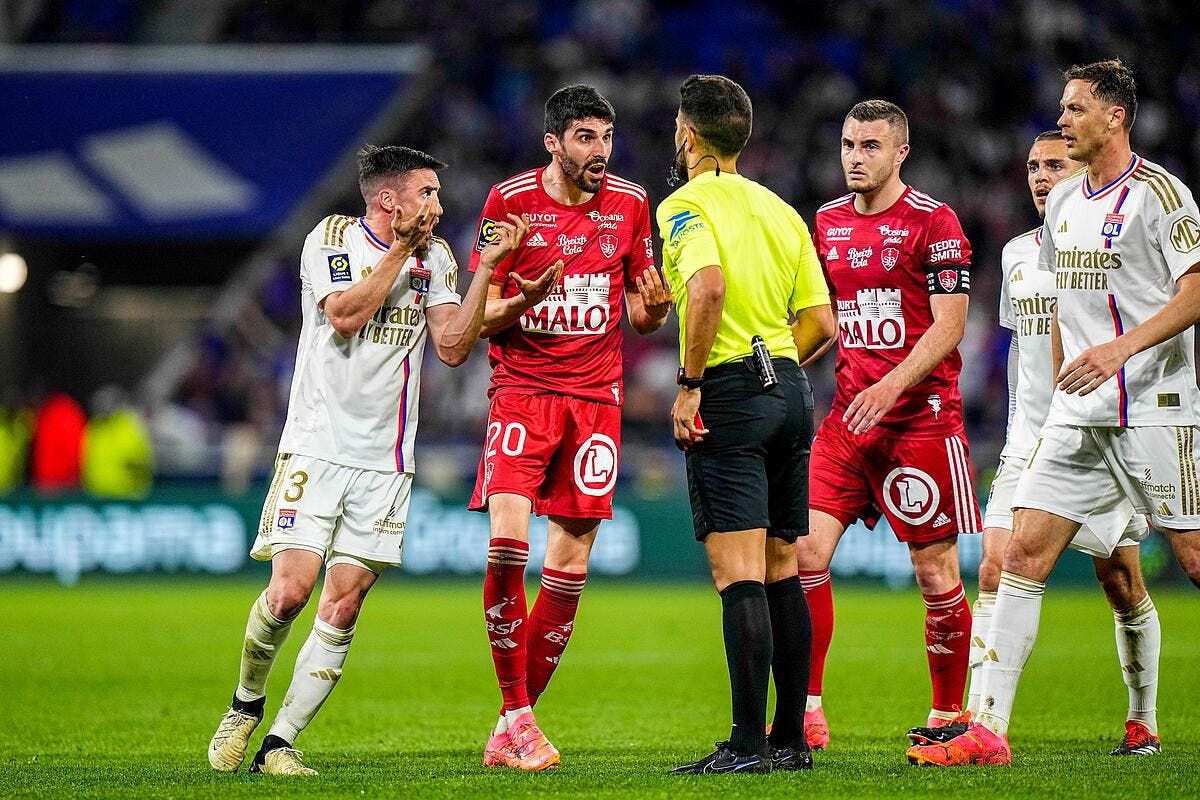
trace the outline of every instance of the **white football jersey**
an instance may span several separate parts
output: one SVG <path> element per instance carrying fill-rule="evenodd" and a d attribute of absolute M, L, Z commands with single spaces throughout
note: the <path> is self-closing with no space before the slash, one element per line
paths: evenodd
<path fill-rule="evenodd" d="M 438 305 L 462 302 L 457 292 L 457 266 L 447 242 L 435 237 L 425 258 L 408 258 L 381 307 L 356 335 L 344 340 L 334 329 L 319 305 L 330 294 L 348 289 L 366 277 L 387 252 L 387 246 L 370 232 L 362 218 L 333 215 L 320 222 L 305 239 L 300 268 L 303 319 L 287 417 L 278 451 L 311 456 L 342 465 L 379 471 L 414 472 L 413 446 L 417 425 L 419 383 L 426 333 L 425 309 Z"/>
<path fill-rule="evenodd" d="M 1001 456 L 1027 459 L 1035 446 L 1039 432 L 1048 415 L 1054 383 L 1051 342 L 1051 322 L 1056 300 L 1053 275 L 1037 268 L 1042 233 L 1040 228 L 1011 239 L 1002 250 L 1002 277 L 999 314 L 1000 325 L 1013 331 L 1019 353 L 1014 400 L 1005 444 Z"/>
<path fill-rule="evenodd" d="M 1183 183 L 1158 166 L 1134 155 L 1124 173 L 1107 186 L 1092 188 L 1084 170 L 1056 184 L 1048 197 L 1038 266 L 1054 274 L 1064 365 L 1090 347 L 1108 342 L 1159 312 L 1176 293 L 1176 281 L 1200 260 L 1200 214 L 1191 193 Z M 1192 425 L 1200 423 L 1200 392 L 1197 388 L 1192 329 L 1132 357 L 1117 374 L 1087 396 L 1054 391 L 1048 420 L 1071 425 L 1101 426 Z"/>

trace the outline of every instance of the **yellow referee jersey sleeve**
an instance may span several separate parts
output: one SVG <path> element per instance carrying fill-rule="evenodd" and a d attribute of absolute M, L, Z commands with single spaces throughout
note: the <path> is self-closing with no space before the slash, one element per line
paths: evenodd
<path fill-rule="evenodd" d="M 705 173 L 694 178 L 663 201 L 656 214 L 663 245 L 663 269 L 678 305 L 681 360 L 687 338 L 687 283 L 700 269 L 715 265 L 721 269 L 726 288 L 723 313 L 707 366 L 713 366 L 751 354 L 751 338 L 761 335 L 774 355 L 798 360 L 789 320 L 796 311 L 829 303 L 829 293 L 817 254 L 806 225 L 792 207 L 766 188 L 735 173 Z"/>

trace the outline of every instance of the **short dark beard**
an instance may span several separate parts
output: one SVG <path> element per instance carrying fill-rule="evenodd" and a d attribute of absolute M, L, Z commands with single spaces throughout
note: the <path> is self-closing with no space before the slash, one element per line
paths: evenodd
<path fill-rule="evenodd" d="M 593 159 L 586 164 L 581 164 L 564 153 L 559 156 L 561 167 L 564 175 L 578 186 L 584 193 L 596 193 L 601 187 L 602 181 L 592 181 L 586 173 L 587 167 L 594 163 L 607 164 L 603 159 Z"/>

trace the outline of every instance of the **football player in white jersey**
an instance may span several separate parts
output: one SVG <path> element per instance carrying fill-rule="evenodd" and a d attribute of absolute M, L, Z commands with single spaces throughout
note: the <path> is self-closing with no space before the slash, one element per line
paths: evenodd
<path fill-rule="evenodd" d="M 242 764 L 250 736 L 264 716 L 266 678 L 293 622 L 307 602 L 324 565 L 325 577 L 313 630 L 298 655 L 286 698 L 252 763 L 251 771 L 290 775 L 315 775 L 292 745 L 340 679 L 363 599 L 385 566 L 400 564 L 411 485 L 420 368 L 427 336 L 440 360 L 454 367 L 464 362 L 480 333 L 491 271 L 529 232 L 526 220 L 511 215 L 484 253 L 464 301 L 457 294 L 457 266 L 446 242 L 431 234 L 442 213 L 437 172 L 446 165 L 424 153 L 399 146 L 367 147 L 359 153 L 359 184 L 367 209 L 362 217 L 333 215 L 322 220 L 305 239 L 300 266 L 303 320 L 286 422 L 252 557 L 273 562 L 269 586 L 252 604 L 242 648 L 239 679 L 232 701 L 209 745 L 208 757 L 214 770 L 232 772 Z"/>
<path fill-rule="evenodd" d="M 908 737 L 917 744 L 946 741 L 965 732 L 971 720 L 979 714 L 982 665 L 999 582 L 1003 552 L 1013 533 L 1012 496 L 1048 413 L 1054 384 L 1051 345 L 1051 326 L 1056 294 L 1053 274 L 1037 268 L 1042 234 L 1040 226 L 1009 241 L 1003 249 L 999 323 L 1012 332 L 1009 355 L 1009 414 L 1006 440 L 990 491 L 984 522 L 983 557 L 979 566 L 979 596 L 973 607 L 970 655 L 970 688 L 966 710 L 954 722 L 939 728 L 913 728 Z M 1147 519 L 1126 502 L 1127 512 L 1123 534 L 1114 550 L 1100 543 L 1110 537 L 1097 535 L 1084 523 L 1069 546 L 1093 556 L 1096 573 L 1114 612 L 1118 655 L 1129 698 L 1126 738 L 1111 753 L 1117 755 L 1160 753 L 1155 715 L 1160 635 L 1159 618 L 1141 577 L 1138 544 L 1148 533 Z M 1054 184 L 1085 167 L 1069 157 L 1062 133 L 1056 129 L 1037 135 L 1027 158 L 1027 180 L 1038 216 L 1045 215 L 1046 198 Z"/>
<path fill-rule="evenodd" d="M 1163 531 L 1189 577 L 1200 583 L 1200 483 L 1197 479 L 1196 433 L 1200 417 L 1192 328 L 1200 318 L 1200 213 L 1190 191 L 1178 179 L 1132 152 L 1129 134 L 1137 107 L 1134 76 L 1122 62 L 1113 60 L 1068 69 L 1059 122 L 1070 156 L 1088 168 L 1060 182 L 1048 196 L 1038 265 L 1053 274 L 1058 298 L 1051 330 L 1056 383 L 1048 416 L 1014 494 L 1014 533 L 1006 549 L 982 671 L 981 710 L 976 722 L 952 741 L 909 748 L 910 761 L 943 765 L 1012 763 L 1007 731 L 1018 680 L 1035 642 L 1045 581 L 1056 562 L 1084 522 L 1111 547 L 1123 529 L 1116 522 L 1129 502 Z"/>

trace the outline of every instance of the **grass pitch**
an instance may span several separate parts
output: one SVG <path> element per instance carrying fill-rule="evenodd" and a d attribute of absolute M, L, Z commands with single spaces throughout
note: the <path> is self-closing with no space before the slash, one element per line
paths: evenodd
<path fill-rule="evenodd" d="M 73 589 L 7 577 L 0 593 L 4 624 L 4 684 L 0 704 L 0 797 L 500 797 L 883 797 L 1183 797 L 1200 795 L 1200 638 L 1200 597 L 1188 590 L 1155 592 L 1164 630 L 1159 720 L 1166 752 L 1157 758 L 1119 759 L 1105 755 L 1122 731 L 1126 694 L 1116 663 L 1111 615 L 1099 591 L 1050 590 L 1044 606 L 1040 639 L 1022 682 L 1012 733 L 1016 762 L 1012 768 L 933 770 L 906 766 L 904 730 L 923 721 L 930 700 L 922 637 L 923 607 L 915 589 L 899 592 L 844 587 L 836 590 L 838 622 L 828 668 L 826 704 L 834 741 L 811 773 L 670 778 L 667 769 L 709 752 L 712 741 L 728 734 L 728 689 L 720 634 L 718 598 L 706 587 L 593 582 L 585 592 L 577 632 L 538 713 L 544 728 L 563 753 L 563 766 L 554 773 L 531 775 L 480 767 L 481 749 L 499 702 L 481 619 L 481 599 L 476 583 L 413 582 L 389 573 L 368 601 L 342 682 L 299 744 L 321 776 L 310 780 L 217 774 L 206 765 L 205 747 L 235 684 L 238 650 L 247 611 L 260 586 L 244 580 L 86 580 Z M 307 634 L 315 602 L 296 625 L 269 684 L 268 718 L 251 744 L 256 748 L 288 683 L 295 654 Z"/>

